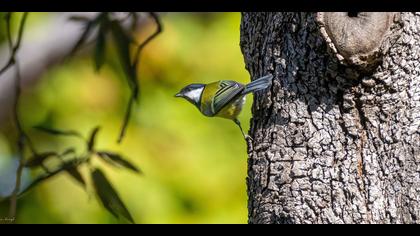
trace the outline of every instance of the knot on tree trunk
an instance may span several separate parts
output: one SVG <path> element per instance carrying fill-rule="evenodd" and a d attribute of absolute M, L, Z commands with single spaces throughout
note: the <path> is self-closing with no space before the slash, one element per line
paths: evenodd
<path fill-rule="evenodd" d="M 341 64 L 355 66 L 358 70 L 369 71 L 375 68 L 381 60 L 382 57 L 401 34 L 402 24 L 399 13 L 391 12 L 319 12 L 316 17 L 317 22 L 320 28 L 320 32 L 326 41 L 330 53 L 334 54 Z"/>

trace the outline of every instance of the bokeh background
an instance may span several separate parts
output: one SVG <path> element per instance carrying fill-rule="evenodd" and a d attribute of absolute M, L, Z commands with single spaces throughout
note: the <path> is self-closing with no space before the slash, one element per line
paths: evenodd
<path fill-rule="evenodd" d="M 98 125 L 102 127 L 97 139 L 98 148 L 119 152 L 145 172 L 142 177 L 127 170 L 114 168 L 99 162 L 93 163 L 103 169 L 132 214 L 137 223 L 247 223 L 246 169 L 247 161 L 246 145 L 238 128 L 233 122 L 224 119 L 203 117 L 190 103 L 172 96 L 182 87 L 193 82 L 206 83 L 224 79 L 230 79 L 245 83 L 249 81 L 249 75 L 245 68 L 239 44 L 240 30 L 240 13 L 165 13 L 160 16 L 165 30 L 144 50 L 140 67 L 141 94 L 138 105 L 134 109 L 125 140 L 119 146 L 116 142 L 129 95 L 129 91 L 124 80 L 106 65 L 99 74 L 94 71 L 90 54 L 83 54 L 50 69 L 32 86 L 23 93 L 20 110 L 22 123 L 39 150 L 63 151 L 68 145 L 83 148 L 83 143 L 76 139 L 51 137 L 33 129 L 37 124 L 64 129 L 74 129 L 88 136 L 93 127 Z M 64 172 L 39 186 L 18 200 L 17 223 L 127 223 L 115 218 L 100 206 L 91 187 L 85 190 Z M 15 141 L 10 133 L 3 131 L 0 135 L 0 196 L 10 190 Z M 36 27 L 48 19 L 48 13 L 33 13 L 28 20 L 28 27 Z M 245 130 L 249 129 L 250 112 L 252 97 L 250 95 L 240 119 Z M 0 217 L 8 215 L 8 202 L 0 202 Z M 150 25 L 138 34 L 140 40 L 152 32 L 154 26 Z M 25 174 L 25 182 L 30 181 L 33 172 Z"/>

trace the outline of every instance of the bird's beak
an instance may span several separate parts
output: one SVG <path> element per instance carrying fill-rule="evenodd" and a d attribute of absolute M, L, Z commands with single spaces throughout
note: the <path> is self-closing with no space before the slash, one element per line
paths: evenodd
<path fill-rule="evenodd" d="M 184 94 L 178 93 L 173 97 L 182 97 L 183 95 Z"/>

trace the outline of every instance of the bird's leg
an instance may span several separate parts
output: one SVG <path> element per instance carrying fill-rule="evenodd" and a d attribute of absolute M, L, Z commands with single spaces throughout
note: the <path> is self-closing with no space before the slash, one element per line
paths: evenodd
<path fill-rule="evenodd" d="M 239 120 L 238 119 L 234 119 L 235 124 L 237 124 L 238 125 L 245 140 L 247 144 L 248 148 L 247 152 L 250 153 L 253 149 L 253 141 L 252 143 L 253 139 L 248 135 L 247 135 L 244 133 Z"/>
<path fill-rule="evenodd" d="M 247 141 L 250 139 L 251 140 L 253 139 L 248 135 L 247 135 L 244 133 L 242 128 L 241 125 L 240 121 L 237 119 L 232 120 L 236 123 L 234 124 L 237 124 L 240 129 L 241 132 L 246 142 Z"/>
<path fill-rule="evenodd" d="M 239 120 L 238 119 L 234 119 L 235 124 L 237 124 L 240 129 L 241 132 L 244 138 L 246 139 L 246 135 L 244 133 Z"/>

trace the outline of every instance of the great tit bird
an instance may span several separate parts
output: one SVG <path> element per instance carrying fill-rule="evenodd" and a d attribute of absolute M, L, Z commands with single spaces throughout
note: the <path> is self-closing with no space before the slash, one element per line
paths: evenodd
<path fill-rule="evenodd" d="M 178 93 L 174 96 L 184 98 L 198 108 L 203 115 L 210 117 L 219 117 L 233 120 L 239 127 L 244 138 L 247 139 L 247 137 L 244 133 L 240 123 L 237 117 L 240 113 L 245 102 L 245 95 L 268 88 L 272 83 L 273 75 L 267 75 L 253 81 L 250 83 L 245 85 L 231 80 L 223 80 L 207 84 L 191 84 L 186 86 Z"/>

